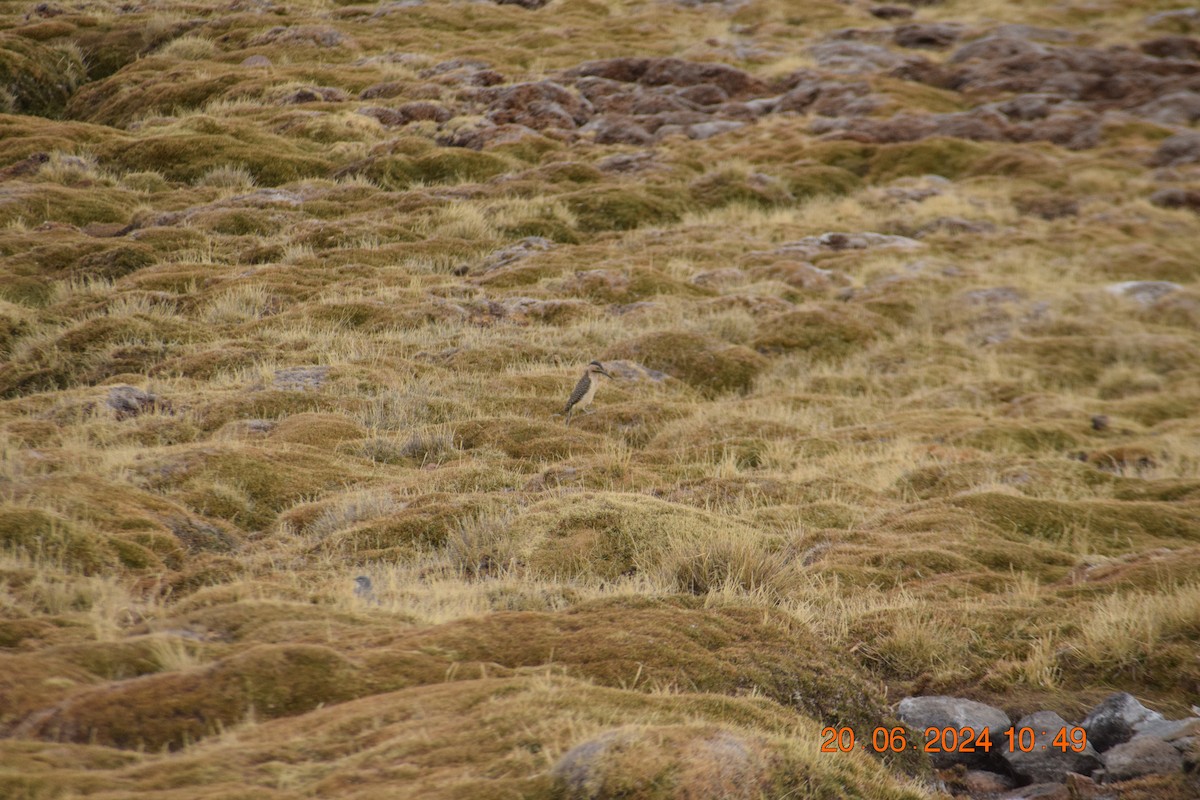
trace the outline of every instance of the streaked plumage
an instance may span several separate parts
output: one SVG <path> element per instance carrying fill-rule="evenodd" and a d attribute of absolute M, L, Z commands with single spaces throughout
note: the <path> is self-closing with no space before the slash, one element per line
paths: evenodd
<path fill-rule="evenodd" d="M 577 383 L 568 400 L 563 412 L 566 418 L 566 424 L 569 424 L 572 413 L 577 408 L 583 411 L 590 405 L 595 395 L 599 382 L 596 376 L 601 375 L 612 378 L 599 361 L 592 361 L 587 367 L 583 375 Z"/>

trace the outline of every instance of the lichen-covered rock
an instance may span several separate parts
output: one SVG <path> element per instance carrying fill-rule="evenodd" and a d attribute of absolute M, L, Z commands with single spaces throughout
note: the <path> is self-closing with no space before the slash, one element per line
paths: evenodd
<path fill-rule="evenodd" d="M 1145 707 L 1131 693 L 1119 692 L 1109 696 L 1096 706 L 1080 724 L 1087 731 L 1089 744 L 1099 752 L 1103 752 L 1132 738 L 1136 726 L 1164 719 L 1161 715 Z"/>
<path fill-rule="evenodd" d="M 897 715 L 914 734 L 922 734 L 928 727 L 961 729 L 970 728 L 979 736 L 986 730 L 995 748 L 1010 725 L 1010 720 L 1004 712 L 988 705 L 963 698 L 944 696 L 905 697 L 898 706 Z M 931 760 L 935 767 L 945 768 L 959 763 L 977 767 L 985 767 L 992 763 L 993 758 L 983 751 L 972 753 L 956 750 L 932 754 Z"/>
<path fill-rule="evenodd" d="M 1171 744 L 1155 736 L 1139 735 L 1126 742 L 1115 746 L 1105 751 L 1101 756 L 1105 771 L 1106 780 L 1121 781 L 1149 775 L 1178 773 L 1182 768 L 1183 758 L 1179 750 Z"/>
<path fill-rule="evenodd" d="M 1015 774 L 1025 780 L 1035 782 L 1062 782 L 1068 772 L 1088 775 L 1101 766 L 1099 755 L 1089 741 L 1081 752 L 1075 752 L 1070 746 L 1065 749 L 1053 743 L 1056 737 L 1060 739 L 1068 734 L 1071 726 L 1056 713 L 1051 711 L 1040 711 L 1022 718 L 1013 726 L 1016 736 L 1023 729 L 1031 729 L 1033 738 L 1033 749 L 1027 753 L 1016 747 L 1011 752 L 1005 746 L 999 752 Z"/>

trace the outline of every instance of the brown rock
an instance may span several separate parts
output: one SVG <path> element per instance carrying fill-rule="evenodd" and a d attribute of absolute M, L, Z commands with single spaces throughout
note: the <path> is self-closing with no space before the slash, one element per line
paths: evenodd
<path fill-rule="evenodd" d="M 989 794 L 1002 792 L 1014 788 L 1016 782 L 1009 776 L 983 770 L 968 770 L 962 778 L 963 787 L 971 795 Z"/>
<path fill-rule="evenodd" d="M 134 417 L 158 407 L 159 403 L 157 396 L 153 394 L 128 385 L 110 387 L 106 401 L 106 405 L 113 409 L 118 420 Z"/>
<path fill-rule="evenodd" d="M 953 44 L 959 37 L 961 33 L 959 26 L 941 23 L 931 24 L 908 24 L 897 27 L 893 34 L 893 42 L 898 46 L 907 48 L 944 49 Z"/>
<path fill-rule="evenodd" d="M 1200 189 L 1169 188 L 1156 191 L 1149 199 L 1152 204 L 1160 207 L 1176 209 L 1186 209 L 1200 213 Z"/>
<path fill-rule="evenodd" d="M 1200 39 L 1179 35 L 1161 37 L 1143 42 L 1139 45 L 1139 49 L 1148 55 L 1162 58 L 1185 59 L 1200 59 Z"/>
<path fill-rule="evenodd" d="M 1106 773 L 1106 779 L 1113 781 L 1127 780 L 1148 775 L 1177 773 L 1182 769 L 1183 760 L 1181 754 L 1173 745 L 1154 736 L 1140 735 L 1127 742 L 1116 746 L 1105 752 L 1102 757 Z"/>
<path fill-rule="evenodd" d="M 764 92 L 766 88 L 764 83 L 742 71 L 728 65 L 716 63 L 691 62 L 675 58 L 615 58 L 584 63 L 567 72 L 568 77 L 584 77 L 593 76 L 626 83 L 638 83 L 648 86 L 691 86 L 710 84 L 718 87 L 731 97 Z"/>
<path fill-rule="evenodd" d="M 593 134 L 596 144 L 621 144 L 646 145 L 653 142 L 653 136 L 635 120 L 631 117 L 623 115 L 605 115 L 594 118 L 580 130 Z"/>
<path fill-rule="evenodd" d="M 1151 160 L 1151 166 L 1174 166 L 1200 162 L 1200 133 L 1194 132 L 1175 134 L 1164 140 L 1159 146 Z"/>
<path fill-rule="evenodd" d="M 398 96 L 404 93 L 408 85 L 406 82 L 393 81 L 374 84 L 362 90 L 359 95 L 361 99 L 386 99 Z"/>
<path fill-rule="evenodd" d="M 534 130 L 542 130 L 551 128 L 572 129 L 587 122 L 593 112 L 590 102 L 551 80 L 484 89 L 479 97 L 489 104 L 488 118 L 498 124 L 518 124 Z"/>
<path fill-rule="evenodd" d="M 677 96 L 690 103 L 700 106 L 713 106 L 722 104 L 729 100 L 729 95 L 724 89 L 714 84 L 706 83 L 683 88 L 677 91 Z"/>
<path fill-rule="evenodd" d="M 302 87 L 282 97 L 278 102 L 283 105 L 316 102 L 342 102 L 348 99 L 349 95 L 342 89 L 335 87 Z"/>
<path fill-rule="evenodd" d="M 886 20 L 911 18 L 915 12 L 912 9 L 901 6 L 889 5 L 871 7 L 867 12 L 877 18 Z"/>

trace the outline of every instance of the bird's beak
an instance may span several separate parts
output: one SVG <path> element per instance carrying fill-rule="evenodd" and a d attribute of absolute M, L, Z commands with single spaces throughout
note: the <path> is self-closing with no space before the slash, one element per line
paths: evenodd
<path fill-rule="evenodd" d="M 616 379 L 611 374 L 602 368 L 598 370 L 600 373 L 611 379 Z"/>

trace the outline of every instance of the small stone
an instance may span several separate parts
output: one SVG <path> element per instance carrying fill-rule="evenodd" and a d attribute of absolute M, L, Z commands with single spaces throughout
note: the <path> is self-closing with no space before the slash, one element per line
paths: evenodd
<path fill-rule="evenodd" d="M 981 770 L 968 770 L 962 780 L 963 786 L 970 795 L 976 795 L 998 793 L 1014 788 L 1015 782 L 1011 777 L 997 773 Z"/>
<path fill-rule="evenodd" d="M 1095 415 L 1091 417 L 1091 426 L 1093 430 L 1100 432 L 1105 431 L 1109 429 L 1110 421 L 1108 415 Z"/>
<path fill-rule="evenodd" d="M 1183 287 L 1179 284 L 1167 281 L 1125 281 L 1107 285 L 1104 290 L 1115 296 L 1129 298 L 1145 306 L 1151 305 L 1164 296 L 1180 291 Z"/>
<path fill-rule="evenodd" d="M 978 735 L 987 730 L 994 744 L 998 741 L 1010 725 L 1009 719 L 1003 711 L 975 701 L 947 696 L 905 697 L 899 704 L 897 715 L 911 730 L 922 732 L 928 727 L 961 729 L 970 728 Z M 945 768 L 960 762 L 969 766 L 986 766 L 992 762 L 987 753 L 951 752 L 934 753 L 930 759 L 935 767 Z"/>
<path fill-rule="evenodd" d="M 265 56 L 260 54 L 256 54 L 247 57 L 241 62 L 241 66 L 249 68 L 263 68 L 272 66 L 271 60 Z"/>
<path fill-rule="evenodd" d="M 158 402 L 158 398 L 153 394 L 128 385 L 110 387 L 106 404 L 115 411 L 116 418 L 120 420 L 137 416 L 154 408 Z"/>
<path fill-rule="evenodd" d="M 889 20 L 894 19 L 907 19 L 912 17 L 915 13 L 913 9 L 901 6 L 889 5 L 871 7 L 868 11 L 871 15 L 879 19 Z"/>
<path fill-rule="evenodd" d="M 1120 781 L 1155 774 L 1172 774 L 1181 770 L 1183 765 L 1183 759 L 1181 753 L 1169 743 L 1152 735 L 1140 735 L 1127 742 L 1116 746 L 1106 751 L 1102 757 L 1106 772 L 1106 776 L 1109 780 Z"/>
<path fill-rule="evenodd" d="M 978 289 L 965 292 L 962 296 L 969 305 L 994 305 L 1020 302 L 1025 296 L 1023 292 L 1013 287 L 1004 286 L 990 288 Z"/>
<path fill-rule="evenodd" d="M 276 370 L 273 377 L 273 388 L 282 390 L 293 391 L 319 388 L 325 381 L 330 368 L 326 366 L 299 366 Z"/>
<path fill-rule="evenodd" d="M 900 26 L 894 31 L 893 40 L 898 46 L 907 48 L 946 49 L 958 39 L 961 31 L 958 26 L 938 23 L 933 24 L 909 24 Z"/>
<path fill-rule="evenodd" d="M 1151 160 L 1151 166 L 1175 166 L 1200 162 L 1200 133 L 1192 132 L 1187 132 L 1170 136 L 1162 141 Z"/>
<path fill-rule="evenodd" d="M 1072 798 L 1067 787 L 1060 783 L 1039 783 L 1022 787 L 997 796 L 997 800 L 1077 800 Z"/>
<path fill-rule="evenodd" d="M 1154 205 L 1163 208 L 1192 210 L 1200 214 L 1200 190 L 1174 187 L 1155 191 L 1148 200 Z"/>
<path fill-rule="evenodd" d="M 1018 777 L 1035 782 L 1058 782 L 1064 780 L 1066 773 L 1089 774 L 1101 765 L 1098 754 L 1089 741 L 1082 752 L 1076 752 L 1068 747 L 1065 751 L 1053 742 L 1070 726 L 1063 718 L 1051 711 L 1041 711 L 1026 716 L 1014 725 L 1014 735 L 1020 737 L 1023 728 L 1031 730 L 1033 737 L 1033 750 L 1028 752 L 1017 749 L 1010 753 L 1006 748 L 1000 753 Z M 1024 734 L 1026 742 L 1029 734 Z"/>

